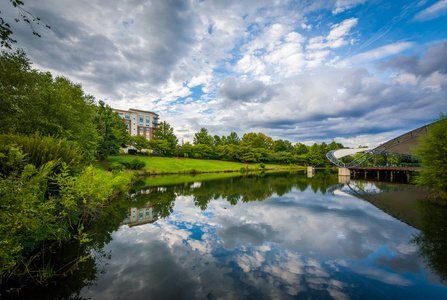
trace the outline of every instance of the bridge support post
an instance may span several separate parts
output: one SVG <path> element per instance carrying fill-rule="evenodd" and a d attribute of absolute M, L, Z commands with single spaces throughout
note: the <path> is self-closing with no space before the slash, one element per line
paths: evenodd
<path fill-rule="evenodd" d="M 341 176 L 350 176 L 350 170 L 347 168 L 339 168 L 338 171 L 338 175 Z"/>
<path fill-rule="evenodd" d="M 307 176 L 308 178 L 312 178 L 314 175 L 315 168 L 313 167 L 307 167 Z"/>

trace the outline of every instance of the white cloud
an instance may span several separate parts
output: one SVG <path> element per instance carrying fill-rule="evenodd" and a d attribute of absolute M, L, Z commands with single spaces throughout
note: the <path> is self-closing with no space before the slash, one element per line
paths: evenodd
<path fill-rule="evenodd" d="M 330 48 L 335 49 L 346 45 L 350 42 L 345 38 L 350 35 L 350 30 L 357 25 L 359 19 L 355 18 L 351 18 L 345 20 L 338 24 L 332 25 L 329 33 L 326 37 L 320 36 L 311 39 L 308 44 L 306 48 L 312 50 L 322 49 L 326 48 Z"/>
<path fill-rule="evenodd" d="M 425 21 L 440 17 L 446 14 L 447 14 L 447 0 L 441 0 L 427 8 L 421 11 L 415 15 L 414 20 L 422 22 Z"/>
<path fill-rule="evenodd" d="M 415 45 L 411 42 L 398 42 L 390 44 L 371 50 L 353 56 L 346 59 L 340 63 L 341 66 L 345 66 L 350 64 L 353 65 L 377 60 L 389 57 L 397 54 L 409 49 Z"/>
<path fill-rule="evenodd" d="M 334 8 L 332 11 L 333 15 L 338 14 L 355 7 L 362 4 L 366 2 L 366 0 L 337 0 Z"/>

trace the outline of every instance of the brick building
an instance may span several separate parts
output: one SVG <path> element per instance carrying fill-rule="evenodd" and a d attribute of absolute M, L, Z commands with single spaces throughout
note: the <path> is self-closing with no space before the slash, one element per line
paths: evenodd
<path fill-rule="evenodd" d="M 141 135 L 145 136 L 150 141 L 154 136 L 154 132 L 158 125 L 159 115 L 153 112 L 134 109 L 126 110 L 114 109 L 112 110 L 117 112 L 123 120 L 127 126 L 128 132 L 131 136 Z"/>

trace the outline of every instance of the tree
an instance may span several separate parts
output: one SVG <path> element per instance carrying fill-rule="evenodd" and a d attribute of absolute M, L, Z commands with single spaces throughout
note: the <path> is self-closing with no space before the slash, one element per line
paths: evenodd
<path fill-rule="evenodd" d="M 175 153 L 177 144 L 178 143 L 178 139 L 174 133 L 174 129 L 170 126 L 170 124 L 165 121 L 162 121 L 158 126 L 154 133 L 154 136 L 155 134 L 154 140 L 166 140 L 168 144 L 168 149 L 163 153 L 171 154 L 171 155 Z"/>
<path fill-rule="evenodd" d="M 222 144 L 222 138 L 217 135 L 214 135 L 213 140 L 213 144 L 215 147 Z M 225 138 L 224 136 L 223 138 Z"/>
<path fill-rule="evenodd" d="M 127 131 L 126 126 L 122 120 L 117 113 L 113 111 L 111 107 L 107 105 L 102 101 L 99 101 L 99 104 L 96 110 L 96 115 L 95 120 L 98 132 L 98 143 L 97 154 L 98 158 L 103 159 L 110 155 L 117 155 L 122 147 L 125 146 L 125 143 L 128 139 L 128 135 Z"/>
<path fill-rule="evenodd" d="M 418 183 L 424 186 L 431 188 L 436 189 L 435 197 L 440 200 L 447 201 L 447 115 L 442 113 L 441 113 L 437 122 L 428 127 L 428 134 L 421 137 L 420 143 L 416 150 L 417 156 L 421 158 L 423 169 L 418 179 Z"/>
<path fill-rule="evenodd" d="M 280 152 L 284 151 L 287 152 L 291 152 L 293 148 L 292 144 L 287 140 L 284 140 L 280 139 L 275 141 L 274 140 L 273 149 L 275 152 Z"/>
<path fill-rule="evenodd" d="M 167 140 L 155 139 L 153 139 L 149 141 L 149 148 L 162 154 L 167 152 L 170 150 L 170 146 Z"/>
<path fill-rule="evenodd" d="M 213 151 L 212 147 L 208 145 L 204 144 L 196 144 L 193 149 L 194 155 L 195 157 L 202 158 L 208 158 L 212 155 Z"/>
<path fill-rule="evenodd" d="M 309 151 L 309 147 L 304 144 L 300 143 L 296 143 L 294 146 L 295 150 L 295 153 L 298 155 L 303 155 L 308 153 Z"/>
<path fill-rule="evenodd" d="M 236 132 L 231 132 L 229 136 L 227 136 L 226 141 L 227 144 L 239 145 L 241 142 L 241 141 Z"/>
<path fill-rule="evenodd" d="M 213 138 L 212 136 L 208 134 L 208 130 L 205 128 L 201 128 L 200 132 L 196 133 L 195 134 L 193 143 L 196 145 L 202 144 L 207 145 L 211 147 L 213 146 Z"/>
<path fill-rule="evenodd" d="M 185 157 L 190 157 L 193 152 L 193 145 L 192 145 L 188 142 L 182 145 L 182 152 L 183 152 Z"/>
<path fill-rule="evenodd" d="M 255 134 L 257 133 L 248 133 L 244 134 L 240 145 L 253 148 L 264 148 L 270 150 L 274 149 L 273 148 L 273 143 L 274 143 L 272 138 L 265 135 L 265 134 L 261 133 Z"/>
<path fill-rule="evenodd" d="M 307 159 L 309 163 L 313 166 L 320 166 L 324 164 L 324 157 L 323 159 L 322 154 L 321 147 L 316 143 L 314 143 L 310 148 L 309 154 L 308 152 L 307 155 Z"/>
<path fill-rule="evenodd" d="M 96 107 L 92 96 L 84 94 L 81 85 L 72 83 L 69 79 L 62 77 L 53 78 L 49 72 L 45 73 L 31 69 L 30 63 L 23 51 L 19 50 L 13 53 L 7 53 L 3 51 L 0 57 L 0 90 L 1 100 L 0 111 L 2 115 L 0 122 L 0 132 L 12 132 L 27 134 L 32 134 L 38 132 L 45 136 L 49 135 L 66 138 L 68 140 L 76 142 L 81 148 L 88 160 L 94 160 L 97 148 L 98 134 L 95 122 L 96 112 Z"/>
<path fill-rule="evenodd" d="M 340 149 L 339 144 L 334 141 L 332 141 L 329 145 L 328 147 L 330 148 L 327 150 L 331 151 L 335 150 Z"/>
<path fill-rule="evenodd" d="M 130 139 L 130 144 L 141 153 L 142 149 L 146 149 L 149 148 L 149 142 L 144 135 L 137 135 L 135 136 L 131 136 Z"/>
<path fill-rule="evenodd" d="M 10 3 L 16 8 L 18 12 L 18 16 L 13 20 L 16 22 L 22 21 L 28 24 L 32 31 L 33 35 L 40 37 L 41 35 L 34 29 L 33 22 L 39 25 L 45 26 L 46 28 L 50 29 L 51 27 L 42 23 L 41 19 L 23 8 L 24 4 L 22 0 L 10 0 Z M 10 25 L 0 16 L 0 46 L 5 47 L 11 49 L 11 45 L 18 42 L 11 37 L 13 33 Z"/>

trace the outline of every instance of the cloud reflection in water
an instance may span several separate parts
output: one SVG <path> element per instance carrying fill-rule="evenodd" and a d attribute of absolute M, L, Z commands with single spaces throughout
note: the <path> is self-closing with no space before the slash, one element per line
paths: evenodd
<path fill-rule="evenodd" d="M 422 286 L 428 287 L 427 278 L 430 274 L 411 241 L 417 230 L 393 218 L 367 202 L 345 194 L 321 194 L 308 189 L 303 192 L 292 188 L 292 191 L 280 197 L 275 194 L 267 200 L 242 203 L 233 206 L 221 198 L 208 203 L 206 212 L 194 205 L 194 196 L 178 196 L 172 214 L 154 223 L 133 227 L 122 226 L 113 235 L 113 241 L 105 248 L 112 251 L 112 259 L 106 269 L 106 273 L 100 276 L 97 285 L 83 292 L 83 296 L 95 299 L 248 299 L 328 298 L 338 299 L 375 298 L 387 295 L 392 298 L 419 297 L 421 292 L 415 292 Z"/>

